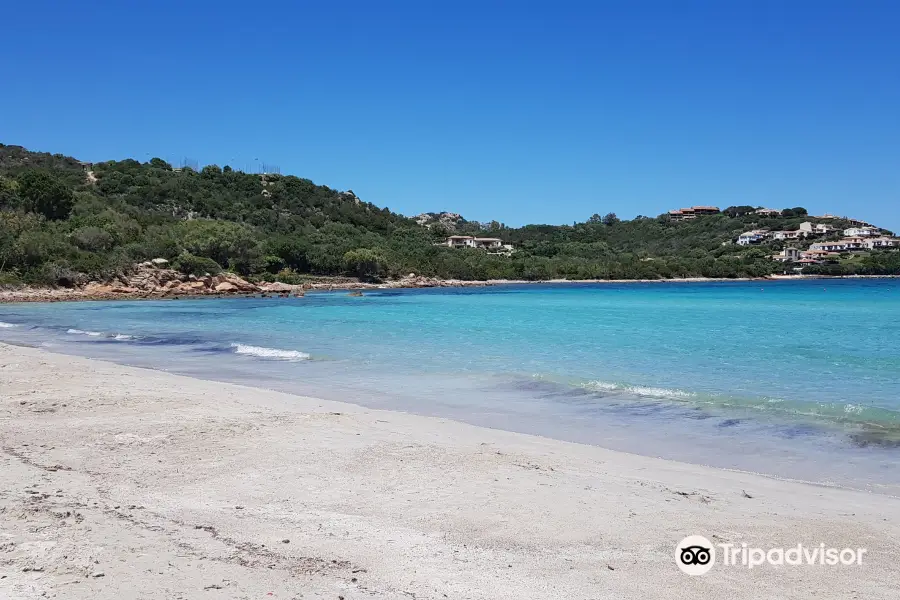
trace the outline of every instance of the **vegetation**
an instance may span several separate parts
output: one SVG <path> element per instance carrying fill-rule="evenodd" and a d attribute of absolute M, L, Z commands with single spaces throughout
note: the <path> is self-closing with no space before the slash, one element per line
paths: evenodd
<path fill-rule="evenodd" d="M 677 223 L 664 216 L 620 220 L 613 212 L 568 226 L 533 225 L 517 228 L 459 220 L 453 224 L 436 221 L 425 227 L 413 220 L 362 201 L 351 192 L 340 192 L 299 177 L 249 174 L 210 164 L 199 171 L 176 169 L 158 157 L 144 163 L 129 159 L 92 164 L 90 170 L 74 159 L 0 144 L 0 284 L 20 282 L 50 285 L 74 285 L 93 279 L 105 279 L 130 269 L 136 263 L 159 257 L 171 260 L 174 268 L 196 275 L 227 269 L 252 278 L 296 282 L 308 275 L 350 275 L 371 281 L 408 274 L 464 279 L 570 279 L 764 276 L 785 269 L 769 258 L 780 246 L 744 247 L 730 243 L 742 232 L 752 228 L 795 229 L 808 217 L 802 207 L 791 208 L 779 217 L 759 217 L 748 207 L 729 207 L 723 214 Z M 900 252 L 882 252 L 839 264 L 807 268 L 807 272 L 830 269 L 841 273 L 900 274 Z M 507 256 L 476 250 L 456 250 L 437 245 L 449 233 L 489 235 L 515 245 L 517 251 Z"/>

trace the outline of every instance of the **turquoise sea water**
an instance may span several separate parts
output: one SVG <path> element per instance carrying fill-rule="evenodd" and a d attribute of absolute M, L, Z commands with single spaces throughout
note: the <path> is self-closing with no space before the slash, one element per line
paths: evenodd
<path fill-rule="evenodd" d="M 41 345 L 58 351 L 363 404 L 439 416 L 652 455 L 896 493 L 900 483 L 900 279 L 767 282 L 530 285 L 487 288 L 378 291 L 352 298 L 345 293 L 313 293 L 290 299 L 224 299 L 0 305 L 0 340 Z"/>

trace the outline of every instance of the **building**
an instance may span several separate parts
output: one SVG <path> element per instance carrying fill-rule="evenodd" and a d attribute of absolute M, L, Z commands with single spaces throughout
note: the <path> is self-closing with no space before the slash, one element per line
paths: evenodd
<path fill-rule="evenodd" d="M 779 262 L 798 262 L 801 258 L 801 253 L 799 249 L 790 247 L 792 248 L 784 248 L 781 253 L 772 256 L 772 259 Z"/>
<path fill-rule="evenodd" d="M 829 253 L 838 252 L 843 252 L 848 249 L 846 243 L 842 240 L 840 241 L 820 242 L 811 244 L 810 248 L 810 252 L 816 251 Z"/>
<path fill-rule="evenodd" d="M 756 210 L 755 209 L 754 214 L 764 216 L 781 216 L 782 212 L 781 210 L 775 209 L 764 208 L 760 208 Z"/>
<path fill-rule="evenodd" d="M 501 239 L 497 238 L 478 237 L 470 236 L 449 236 L 443 245 L 453 248 L 468 248 L 483 249 L 491 251 L 507 251 L 513 248 L 511 245 L 504 245 Z"/>
<path fill-rule="evenodd" d="M 863 246 L 867 249 L 873 250 L 876 249 L 891 248 L 900 247 L 900 239 L 885 237 L 868 238 L 863 242 Z"/>
<path fill-rule="evenodd" d="M 777 231 L 772 233 L 773 240 L 797 240 L 801 239 L 805 237 L 805 232 L 799 231 Z"/>
<path fill-rule="evenodd" d="M 846 244 L 848 250 L 860 250 L 865 249 L 865 244 L 866 240 L 862 238 L 858 237 L 853 237 L 851 238 L 845 238 L 840 241 Z"/>
<path fill-rule="evenodd" d="M 837 241 L 812 243 L 809 251 L 843 252 L 866 249 L 864 238 L 845 238 Z"/>
<path fill-rule="evenodd" d="M 820 223 L 804 222 L 799 225 L 800 231 L 808 235 L 826 235 L 837 230 L 832 226 Z"/>
<path fill-rule="evenodd" d="M 843 235 L 847 237 L 863 237 L 876 236 L 880 234 L 880 229 L 870 226 L 865 226 L 861 227 L 853 227 L 843 230 Z"/>
<path fill-rule="evenodd" d="M 809 259 L 820 260 L 831 259 L 839 257 L 839 254 L 823 250 L 809 250 L 800 252 L 800 259 Z"/>
<path fill-rule="evenodd" d="M 467 247 L 469 241 L 473 239 L 472 236 L 449 236 L 444 244 L 452 248 L 462 248 Z"/>
<path fill-rule="evenodd" d="M 761 230 L 754 230 L 743 233 L 739 236 L 736 243 L 739 245 L 749 245 L 762 243 L 765 239 L 769 237 L 769 232 L 766 230 L 759 229 Z"/>
<path fill-rule="evenodd" d="M 693 206 L 693 207 L 670 210 L 668 214 L 672 221 L 681 221 L 694 219 L 698 216 L 704 216 L 717 214 L 721 211 L 718 207 L 710 206 Z"/>

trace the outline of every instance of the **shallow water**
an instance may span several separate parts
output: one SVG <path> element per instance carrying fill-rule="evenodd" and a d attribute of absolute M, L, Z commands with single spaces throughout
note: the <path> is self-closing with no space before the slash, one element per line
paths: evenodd
<path fill-rule="evenodd" d="M 318 293 L 291 299 L 224 299 L 0 305 L 0 340 L 43 345 L 51 350 L 101 358 L 212 379 L 232 381 L 373 406 L 455 418 L 483 425 L 532 433 L 657 456 L 892 493 L 900 487 L 900 279 L 698 283 L 566 284 L 367 292 L 360 298 L 342 293 Z"/>

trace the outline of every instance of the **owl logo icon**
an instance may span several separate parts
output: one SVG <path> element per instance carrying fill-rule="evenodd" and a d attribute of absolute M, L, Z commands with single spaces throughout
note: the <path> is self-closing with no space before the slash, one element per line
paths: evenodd
<path fill-rule="evenodd" d="M 685 537 L 676 547 L 676 563 L 681 571 L 692 576 L 696 576 L 705 574 L 711 569 L 715 562 L 715 548 L 711 542 L 705 537 L 696 535 Z"/>

